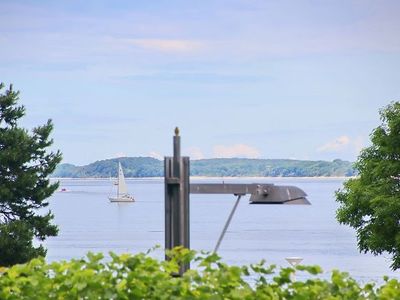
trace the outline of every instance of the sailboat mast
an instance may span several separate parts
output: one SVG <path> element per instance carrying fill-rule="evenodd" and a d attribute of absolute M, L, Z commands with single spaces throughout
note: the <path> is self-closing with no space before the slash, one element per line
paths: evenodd
<path fill-rule="evenodd" d="M 118 170 L 118 174 L 117 183 L 118 181 L 117 188 L 117 197 L 120 197 L 120 180 L 122 169 L 120 161 L 118 164 L 119 164 Z"/>

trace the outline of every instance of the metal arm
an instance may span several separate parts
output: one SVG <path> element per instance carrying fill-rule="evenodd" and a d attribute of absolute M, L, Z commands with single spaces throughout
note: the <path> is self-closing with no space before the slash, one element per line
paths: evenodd
<path fill-rule="evenodd" d="M 234 214 L 242 196 L 243 195 L 237 195 L 237 199 L 227 220 L 221 233 L 214 250 L 215 254 L 217 252 L 220 245 L 228 228 Z"/>

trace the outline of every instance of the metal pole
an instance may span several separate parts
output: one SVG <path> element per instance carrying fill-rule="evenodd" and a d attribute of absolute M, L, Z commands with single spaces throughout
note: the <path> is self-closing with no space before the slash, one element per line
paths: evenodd
<path fill-rule="evenodd" d="M 218 250 L 221 242 L 224 237 L 225 234 L 234 214 L 242 196 L 243 195 L 237 195 L 237 199 L 229 216 L 226 222 L 219 238 L 215 247 L 214 252 L 216 253 Z"/>
<path fill-rule="evenodd" d="M 189 191 L 190 187 L 189 180 L 189 170 L 190 164 L 189 157 L 181 157 L 180 150 L 180 142 L 179 129 L 175 128 L 175 135 L 173 138 L 173 157 L 165 157 L 164 162 L 165 190 L 165 249 L 172 249 L 178 246 L 183 246 L 185 249 L 190 247 L 189 209 Z M 190 268 L 190 264 L 182 264 L 180 268 L 179 275 L 182 275 L 186 270 Z M 166 254 L 166 259 L 170 259 L 169 258 Z"/>

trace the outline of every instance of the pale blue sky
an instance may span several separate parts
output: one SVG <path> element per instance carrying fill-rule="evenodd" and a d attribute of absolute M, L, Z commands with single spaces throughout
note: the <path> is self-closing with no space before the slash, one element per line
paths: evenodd
<path fill-rule="evenodd" d="M 86 164 L 96 160 L 120 156 L 162 156 L 171 154 L 171 139 L 175 125 L 180 126 L 183 139 L 183 153 L 193 158 L 228 157 L 290 158 L 331 160 L 335 158 L 354 160 L 362 146 L 368 145 L 369 134 L 379 123 L 378 110 L 393 100 L 400 101 L 400 1 L 255 1 L 249 0 L 211 1 L 1 1 L 0 18 L 0 80 L 21 90 L 21 101 L 28 110 L 23 124 L 28 127 L 44 123 L 49 117 L 55 122 L 54 145 L 64 153 L 64 162 Z"/>

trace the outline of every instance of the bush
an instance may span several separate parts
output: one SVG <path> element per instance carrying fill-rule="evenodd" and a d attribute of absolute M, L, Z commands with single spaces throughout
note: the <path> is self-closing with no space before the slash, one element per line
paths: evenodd
<path fill-rule="evenodd" d="M 0 299 L 394 299 L 400 297 L 400 286 L 397 280 L 385 278 L 385 283 L 378 288 L 372 283 L 362 286 L 345 273 L 333 271 L 330 280 L 319 279 L 318 275 L 323 271 L 317 266 L 296 266 L 297 272 L 307 272 L 309 279 L 303 281 L 291 281 L 291 275 L 296 270 L 292 268 L 283 268 L 277 271 L 275 266 L 265 266 L 263 262 L 248 266 L 230 266 L 222 263 L 216 254 L 197 253 L 186 249 L 178 248 L 170 253 L 171 261 L 159 261 L 143 253 L 133 255 L 127 254 L 117 255 L 110 253 L 111 259 L 105 261 L 103 255 L 89 253 L 85 259 L 74 259 L 70 261 L 55 262 L 47 264 L 42 258 L 32 260 L 26 264 L 16 265 L 10 268 L 0 268 Z M 181 277 L 174 276 L 178 270 L 178 264 L 183 261 L 189 261 L 196 266 Z"/>

